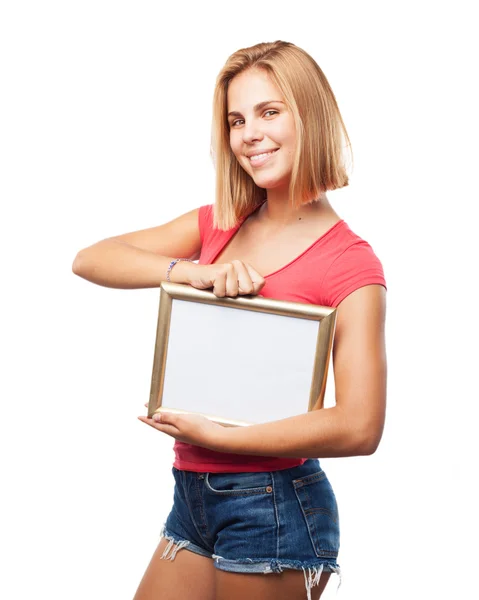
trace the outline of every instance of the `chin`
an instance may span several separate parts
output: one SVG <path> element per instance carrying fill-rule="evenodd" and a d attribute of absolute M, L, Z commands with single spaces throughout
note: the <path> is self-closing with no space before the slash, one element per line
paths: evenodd
<path fill-rule="evenodd" d="M 289 184 L 289 177 L 270 177 L 257 177 L 253 179 L 256 185 L 261 188 L 268 189 L 274 189 L 279 187 L 283 187 Z"/>

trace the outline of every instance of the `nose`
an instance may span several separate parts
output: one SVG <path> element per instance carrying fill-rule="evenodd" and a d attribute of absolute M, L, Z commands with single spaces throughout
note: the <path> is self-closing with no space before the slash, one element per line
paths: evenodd
<path fill-rule="evenodd" d="M 263 139 L 264 135 L 261 130 L 259 122 L 255 119 L 253 119 L 244 123 L 242 134 L 243 132 L 243 141 L 248 144 L 252 143 L 256 141 L 260 141 Z"/>

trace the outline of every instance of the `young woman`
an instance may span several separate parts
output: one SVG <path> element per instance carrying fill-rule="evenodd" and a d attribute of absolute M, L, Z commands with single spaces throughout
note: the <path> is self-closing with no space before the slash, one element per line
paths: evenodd
<path fill-rule="evenodd" d="M 162 532 L 163 536 L 135 595 L 135 600 L 242 600 L 247 597 L 268 600 L 319 599 L 332 572 L 338 574 L 339 520 L 335 494 L 317 458 L 373 454 L 379 444 L 384 424 L 386 399 L 385 310 L 385 281 L 382 266 L 369 244 L 353 232 L 330 205 L 325 192 L 349 185 L 343 161 L 343 146 L 350 143 L 333 93 L 319 65 L 305 52 L 291 43 L 277 41 L 239 50 L 229 58 L 218 77 L 215 90 L 212 147 L 217 176 L 216 204 L 202 206 L 160 226 L 107 239 L 79 252 L 73 264 L 73 272 L 97 284 L 120 288 L 156 287 L 165 279 L 212 291 L 219 297 L 261 293 L 265 297 L 337 307 L 333 357 L 336 406 L 269 423 L 242 428 L 225 428 L 198 415 L 165 414 L 140 420 L 175 439 L 174 504 Z M 238 377 L 248 376 L 239 369 Z"/>

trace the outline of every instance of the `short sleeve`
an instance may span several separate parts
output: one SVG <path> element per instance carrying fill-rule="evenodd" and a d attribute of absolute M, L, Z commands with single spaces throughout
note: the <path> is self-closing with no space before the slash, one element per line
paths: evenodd
<path fill-rule="evenodd" d="M 208 232 L 212 230 L 213 216 L 213 205 L 212 204 L 208 205 L 204 205 L 199 208 L 198 217 L 198 221 L 201 243 L 204 244 L 207 237 Z"/>
<path fill-rule="evenodd" d="M 350 245 L 334 260 L 323 279 L 322 292 L 327 306 L 336 307 L 351 293 L 363 286 L 374 284 L 379 284 L 387 288 L 382 264 L 368 243 L 363 240 Z"/>

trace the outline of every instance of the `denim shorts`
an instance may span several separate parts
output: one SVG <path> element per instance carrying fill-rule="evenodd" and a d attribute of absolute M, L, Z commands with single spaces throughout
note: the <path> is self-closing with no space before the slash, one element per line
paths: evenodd
<path fill-rule="evenodd" d="M 177 551 L 183 548 L 214 560 L 215 567 L 221 570 L 239 573 L 281 573 L 285 568 L 303 570 L 309 595 L 311 586 L 318 583 L 322 572 L 336 572 L 340 577 L 340 568 L 336 561 L 338 555 L 340 534 L 337 502 L 331 485 L 317 458 L 308 460 L 302 465 L 283 470 L 268 472 L 218 473 L 178 470 L 174 466 L 172 470 L 175 481 L 173 506 L 161 532 L 162 536 L 170 541 L 162 558 L 174 559 Z"/>

